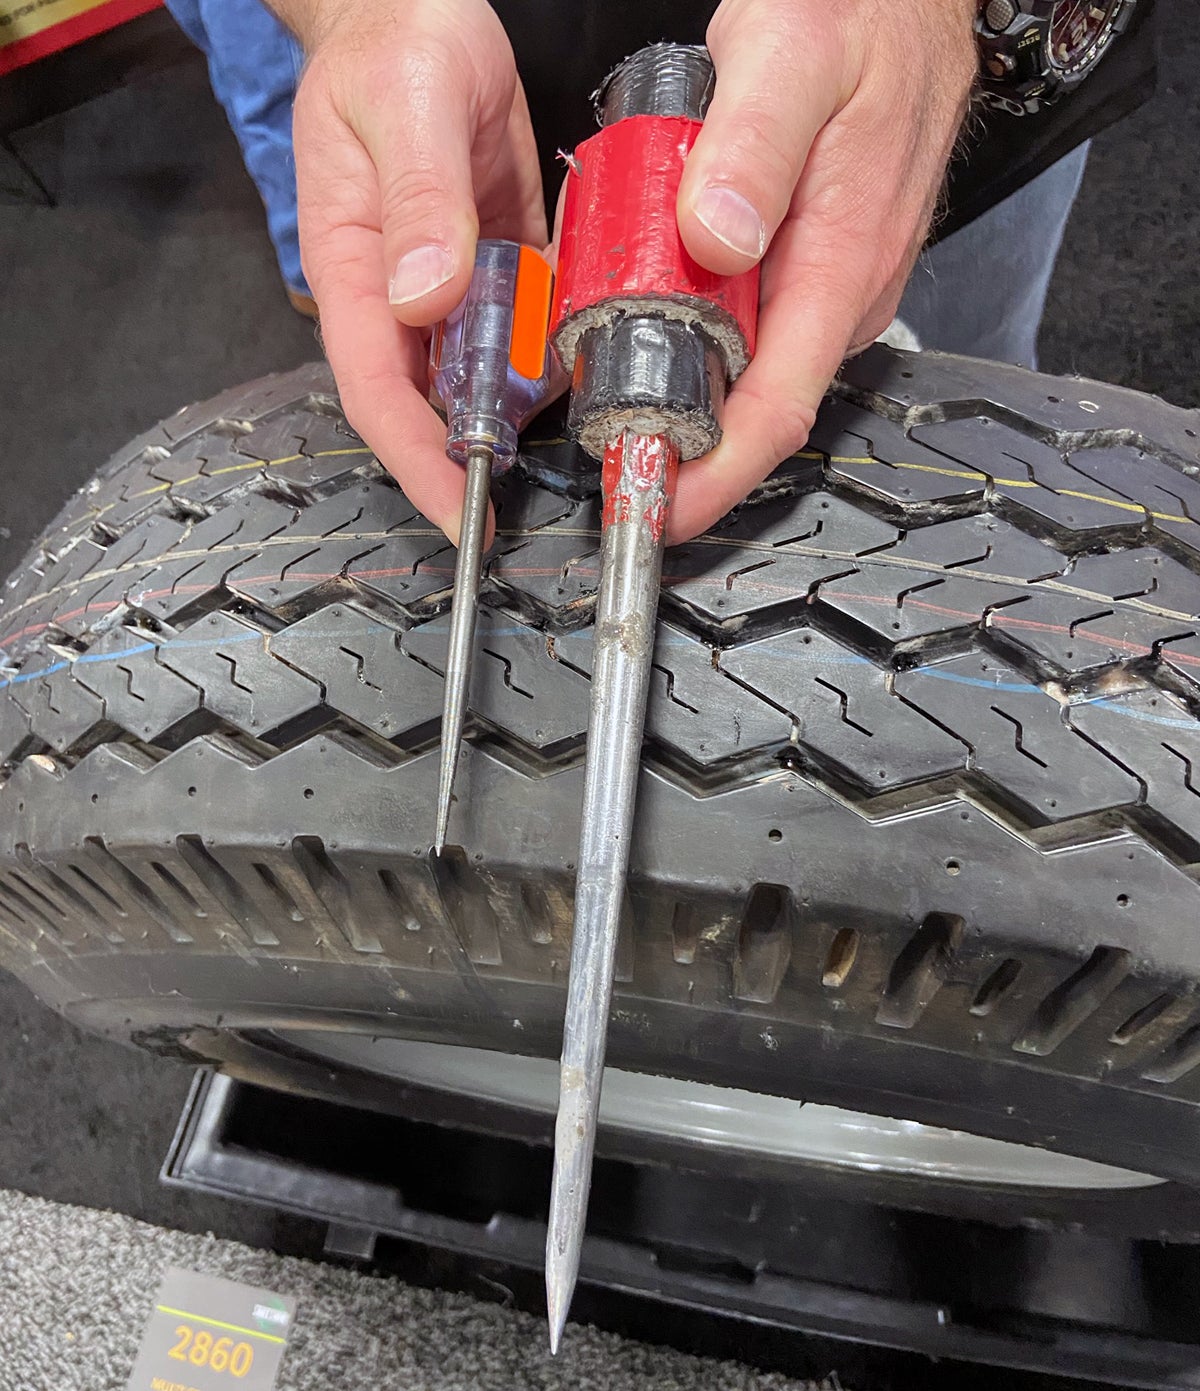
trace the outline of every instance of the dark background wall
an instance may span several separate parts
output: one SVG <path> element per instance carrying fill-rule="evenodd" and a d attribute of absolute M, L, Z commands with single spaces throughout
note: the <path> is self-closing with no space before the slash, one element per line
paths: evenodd
<path fill-rule="evenodd" d="M 0 574 L 6 573 L 65 498 L 113 449 L 165 413 L 258 374 L 299 364 L 317 354 L 311 325 L 291 311 L 282 292 L 255 191 L 242 169 L 236 146 L 208 90 L 204 66 L 196 57 L 135 86 L 118 91 L 20 137 L 20 147 L 58 197 L 53 209 L 0 194 Z M 1194 0 L 1161 0 L 1166 24 L 1161 91 L 1153 103 L 1098 139 L 1052 290 L 1042 339 L 1047 369 L 1080 372 L 1151 390 L 1183 405 L 1200 403 L 1200 199 L 1195 178 L 1200 136 L 1200 46 Z M 269 1217 L 170 1193 L 155 1178 L 189 1080 L 186 1070 L 79 1034 L 6 978 L 0 981 L 0 1185 L 270 1244 L 278 1235 Z M 0 155 L 0 185 L 17 182 Z"/>

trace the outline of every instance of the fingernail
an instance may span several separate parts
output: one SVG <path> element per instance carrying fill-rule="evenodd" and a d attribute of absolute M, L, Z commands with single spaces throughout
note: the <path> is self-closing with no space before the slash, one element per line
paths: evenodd
<path fill-rule="evenodd" d="M 721 186 L 709 186 L 702 191 L 695 204 L 694 210 L 698 219 L 714 237 L 739 254 L 757 259 L 764 254 L 766 243 L 766 233 L 762 218 L 750 202 L 734 189 Z"/>
<path fill-rule="evenodd" d="M 399 258 L 389 284 L 389 302 L 393 305 L 402 305 L 418 299 L 443 285 L 452 277 L 454 270 L 452 258 L 446 249 L 435 244 L 429 244 L 414 249 Z"/>

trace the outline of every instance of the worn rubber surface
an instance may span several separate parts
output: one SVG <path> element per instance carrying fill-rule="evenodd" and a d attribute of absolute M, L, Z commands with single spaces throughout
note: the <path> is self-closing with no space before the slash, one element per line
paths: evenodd
<path fill-rule="evenodd" d="M 848 367 L 806 450 L 709 535 L 668 553 L 627 919 L 609 1044 L 612 1063 L 851 1105 L 1052 1146 L 1183 1180 L 1200 1176 L 1200 781 L 1192 769 L 1200 753 L 1200 416 L 1123 390 L 958 359 L 875 350 Z M 0 627 L 0 960 L 83 1027 L 269 1075 L 272 1027 L 350 1028 L 556 1056 L 569 945 L 598 534 L 594 470 L 542 420 L 497 496 L 500 529 L 489 567 L 450 857 L 429 861 L 452 553 L 344 424 L 326 370 L 314 366 L 190 408 L 135 442 L 73 499 L 3 592 Z"/>

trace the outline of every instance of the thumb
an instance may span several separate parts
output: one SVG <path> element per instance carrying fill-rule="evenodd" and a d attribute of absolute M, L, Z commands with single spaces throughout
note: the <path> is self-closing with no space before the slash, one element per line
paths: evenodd
<path fill-rule="evenodd" d="M 722 275 L 741 274 L 759 261 L 786 214 L 814 139 L 838 107 L 837 83 L 830 75 L 837 65 L 822 62 L 814 34 L 801 35 L 777 7 L 751 8 L 737 23 L 711 26 L 708 40 L 716 72 L 714 93 L 705 122 L 687 159 L 676 207 L 679 232 L 689 254 L 705 268 Z"/>
<path fill-rule="evenodd" d="M 471 166 L 472 137 L 468 73 L 460 71 L 454 59 L 431 48 L 410 47 L 372 93 L 355 99 L 354 125 L 377 170 L 384 263 L 392 312 L 403 324 L 418 327 L 435 323 L 450 313 L 466 293 L 473 265 L 478 227 Z"/>

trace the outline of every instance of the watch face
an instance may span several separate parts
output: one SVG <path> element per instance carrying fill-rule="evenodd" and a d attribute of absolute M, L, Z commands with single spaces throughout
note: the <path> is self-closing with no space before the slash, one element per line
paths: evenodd
<path fill-rule="evenodd" d="M 1086 71 L 1104 52 L 1124 11 L 1131 7 L 1130 0 L 1060 0 L 1052 14 L 1047 54 L 1051 67 L 1062 76 Z"/>

